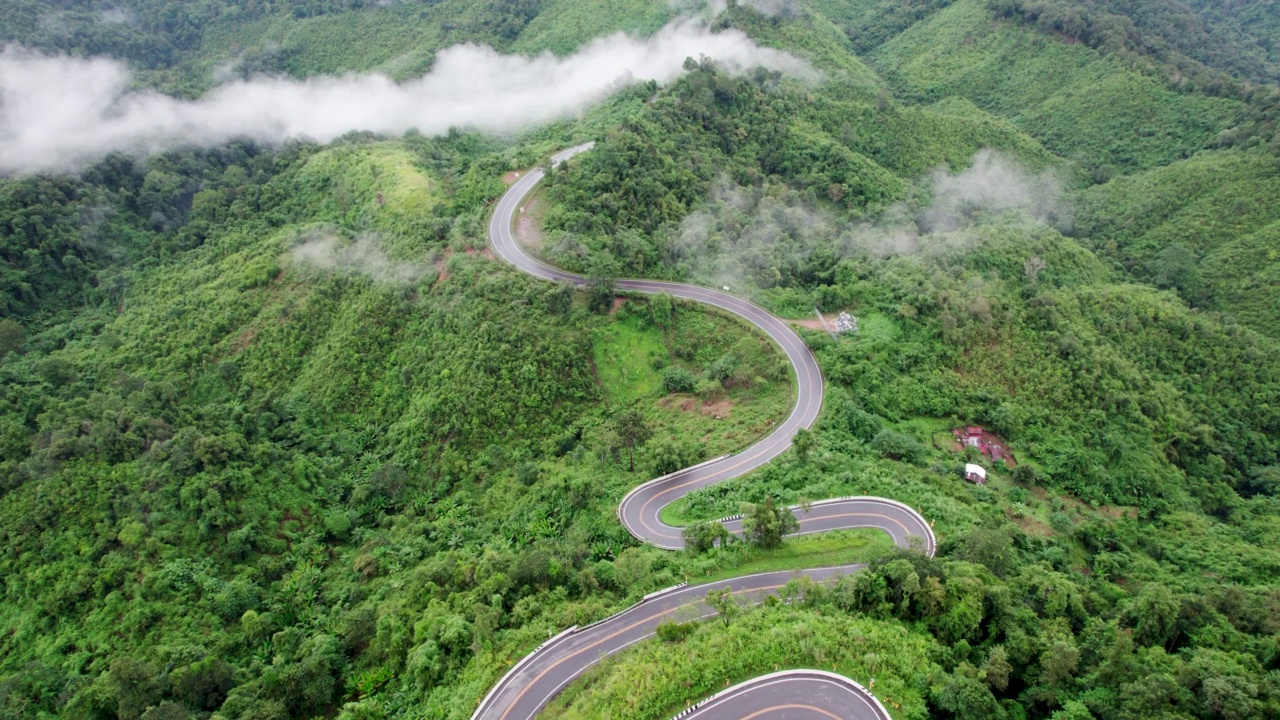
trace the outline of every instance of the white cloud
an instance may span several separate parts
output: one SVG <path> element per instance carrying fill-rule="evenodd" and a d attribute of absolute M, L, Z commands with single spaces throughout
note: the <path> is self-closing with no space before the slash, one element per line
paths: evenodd
<path fill-rule="evenodd" d="M 1018 213 L 1063 230 L 1071 224 L 1071 209 L 1062 199 L 1061 182 L 1054 170 L 1032 171 L 996 151 L 984 149 L 975 154 L 967 168 L 956 173 L 941 167 L 922 182 L 923 197 L 894 204 L 871 221 L 848 222 L 826 208 L 816 207 L 798 191 L 774 186 L 736 186 L 726 175 L 717 179 L 704 206 L 685 217 L 678 232 L 671 237 L 670 260 L 687 268 L 695 280 L 712 286 L 752 284 L 766 289 L 782 279 L 781 273 L 806 265 L 813 254 L 821 252 L 830 257 L 936 254 L 967 247 L 974 235 L 964 231 L 1006 213 Z"/>
<path fill-rule="evenodd" d="M 0 53 L 0 174 L 76 170 L 110 152 L 150 153 L 184 146 L 214 146 L 241 137 L 269 144 L 300 136 L 325 143 L 356 129 L 396 135 L 414 128 L 427 135 L 442 134 L 453 126 L 502 133 L 574 115 L 624 82 L 653 79 L 663 83 L 677 76 L 686 57 L 709 56 L 732 72 L 760 65 L 801 77 L 812 77 L 812 69 L 787 53 L 760 47 L 739 31 L 711 32 L 706 26 L 686 19 L 672 23 L 650 38 L 638 39 L 619 33 L 591 41 L 574 54 L 560 59 L 549 53 L 533 57 L 502 55 L 490 48 L 468 44 L 441 50 L 429 74 L 399 85 L 383 75 L 369 74 L 307 79 L 263 78 L 228 83 L 191 102 L 148 91 L 130 90 L 130 70 L 115 60 L 53 57 L 11 47 Z"/>
<path fill-rule="evenodd" d="M 968 218 L 975 213 L 998 213 L 1017 211 L 1064 229 L 1070 226 L 1069 210 L 1061 203 L 1062 194 L 1061 183 L 1057 173 L 1050 171 L 1031 173 L 1014 161 L 989 148 L 975 154 L 969 169 L 953 174 L 938 169 L 933 175 L 933 203 L 916 220 L 926 232 L 944 232 L 954 230 L 968 223 Z"/>
<path fill-rule="evenodd" d="M 426 264 L 394 260 L 381 249 L 378 236 L 371 234 L 363 234 L 348 243 L 329 230 L 316 229 L 301 235 L 297 245 L 290 250 L 293 261 L 332 272 L 361 274 L 380 282 L 411 283 L 435 270 Z"/>

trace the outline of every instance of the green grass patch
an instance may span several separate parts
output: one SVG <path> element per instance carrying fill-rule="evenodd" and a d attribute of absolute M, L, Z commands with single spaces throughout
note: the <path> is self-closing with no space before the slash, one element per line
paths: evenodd
<path fill-rule="evenodd" d="M 655 425 L 659 433 L 665 432 L 678 437 L 691 438 L 706 449 L 705 456 L 709 458 L 743 449 L 770 432 L 786 415 L 795 400 L 792 384 L 766 381 L 752 386 L 730 390 L 713 397 L 704 399 L 692 394 L 679 394 L 662 397 L 646 408 L 646 415 Z"/>
<path fill-rule="evenodd" d="M 888 698 L 897 718 L 927 718 L 926 702 L 911 679 L 937 668 L 929 656 L 935 642 L 928 636 L 898 624 L 845 615 L 834 615 L 803 607 L 773 606 L 747 612 L 727 626 L 719 622 L 703 622 L 692 636 L 678 644 L 651 640 L 601 663 L 565 690 L 545 711 L 546 716 L 561 718 L 611 718 L 615 720 L 647 720 L 672 716 L 691 703 L 737 682 L 781 668 L 807 667 L 833 670 L 866 684 L 874 676 L 877 696 Z"/>
<path fill-rule="evenodd" d="M 729 559 L 728 563 L 702 577 L 690 578 L 691 582 L 703 583 L 745 575 L 784 570 L 798 570 L 869 562 L 892 551 L 894 545 L 889 535 L 878 530 L 866 528 L 805 535 L 786 539 L 780 548 L 765 550 L 743 544 L 737 544 L 719 552 Z"/>
<path fill-rule="evenodd" d="M 666 332 L 652 322 L 645 299 L 630 299 L 605 323 L 594 331 L 592 349 L 597 375 L 607 402 L 616 406 L 637 405 L 655 431 L 655 439 L 668 438 L 696 445 L 701 459 L 741 450 L 767 434 L 786 416 L 794 401 L 794 389 L 786 363 L 777 347 L 758 331 L 733 317 L 690 304 L 681 304 Z M 733 356 L 734 377 L 707 392 L 667 394 L 662 384 L 663 368 L 675 364 L 700 377 L 706 368 L 728 356 Z M 638 469 L 646 463 L 643 447 L 637 454 Z"/>
<path fill-rule="evenodd" d="M 858 318 L 859 326 L 858 337 L 869 340 L 876 340 L 893 341 L 899 334 L 899 327 L 895 321 L 882 313 L 869 313 Z"/>
<path fill-rule="evenodd" d="M 954 439 L 951 430 L 965 423 L 953 418 L 914 417 L 891 425 L 892 429 L 911 435 L 921 442 L 934 448 L 944 450 L 949 448 Z"/>
<path fill-rule="evenodd" d="M 993 23 L 987 4 L 978 0 L 960 0 L 906 30 L 876 49 L 870 59 L 897 91 L 912 100 L 931 104 L 949 96 L 964 97 L 983 109 L 1005 117 L 1060 156 L 1073 158 L 1089 168 L 1109 167 L 1128 172 L 1162 165 L 1192 154 L 1220 132 L 1232 126 L 1242 106 L 1236 101 L 1169 89 L 1165 84 L 1126 67 L 1122 62 L 1080 44 L 1069 44 L 1030 29 L 1007 23 Z"/>
<path fill-rule="evenodd" d="M 537 16 L 532 19 L 512 47 L 514 52 L 532 54 L 548 50 L 558 55 L 566 55 L 577 49 L 587 40 L 621 31 L 640 36 L 647 36 L 658 30 L 672 18 L 672 8 L 666 3 L 646 2 L 642 0 L 552 0 L 544 3 Z"/>
<path fill-rule="evenodd" d="M 631 317 L 606 324 L 595 332 L 593 346 L 593 357 L 607 400 L 621 404 L 629 404 L 639 399 L 656 395 L 661 389 L 662 372 L 654 367 L 654 359 L 660 357 L 665 360 L 668 351 L 660 331 L 655 327 L 645 325 L 638 317 Z"/>

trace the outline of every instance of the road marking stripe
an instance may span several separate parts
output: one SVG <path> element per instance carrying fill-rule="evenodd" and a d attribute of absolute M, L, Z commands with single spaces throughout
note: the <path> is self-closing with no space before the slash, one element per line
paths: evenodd
<path fill-rule="evenodd" d="M 500 720 L 505 720 L 509 714 L 528 691 L 550 672 L 565 662 L 612 639 L 617 636 L 676 610 L 686 607 L 694 603 L 690 602 L 682 604 L 647 617 L 612 633 L 563 657 L 550 665 L 529 682 L 525 686 L 510 703 L 506 711 L 500 716 Z M 758 588 L 750 588 L 734 591 L 730 594 L 737 595 L 752 592 L 766 592 L 783 587 L 783 584 Z M 732 579 L 725 582 L 733 582 Z"/>
<path fill-rule="evenodd" d="M 741 720 L 751 720 L 767 713 L 783 710 L 794 709 L 809 710 L 818 713 L 834 720 L 844 720 L 844 719 L 824 709 L 815 706 L 802 704 L 785 704 L 762 709 L 742 717 Z"/>
<path fill-rule="evenodd" d="M 728 294 L 691 285 L 636 279 L 622 279 L 618 283 L 621 288 L 649 294 L 668 292 L 683 299 L 710 305 L 735 315 L 761 330 L 781 349 L 792 367 L 797 381 L 797 398 L 791 412 L 768 436 L 746 450 L 727 467 L 711 471 L 709 475 L 671 486 L 650 495 L 639 511 L 639 522 L 652 535 L 647 538 L 635 532 L 625 517 L 631 495 L 625 498 L 619 514 L 626 528 L 640 539 L 658 545 L 654 538 L 681 539 L 666 530 L 673 529 L 660 521 L 661 506 L 653 515 L 661 529 L 656 529 L 648 523 L 649 509 L 657 499 L 697 484 L 709 486 L 739 476 L 764 465 L 786 451 L 796 431 L 810 427 L 821 411 L 823 380 L 814 356 L 795 331 L 784 322 L 749 301 Z M 498 255 L 521 271 L 540 278 L 581 284 L 585 278 L 549 266 L 526 254 L 519 246 L 513 232 L 516 210 L 545 175 L 540 169 L 531 171 L 511 186 L 498 201 L 490 225 L 490 236 Z M 696 604 L 701 599 L 690 599 L 631 624 L 556 660 L 522 688 L 500 717 L 505 720 L 526 693 L 554 669 L 574 658 L 644 624 Z M 852 512 L 801 518 L 800 524 L 856 517 L 881 519 L 898 526 L 909 536 L 912 532 L 902 521 L 883 514 Z M 776 706 L 757 711 L 741 720 L 751 720 L 772 711 L 790 709 L 812 710 L 837 720 L 837 716 L 817 707 L 797 704 Z M 783 585 L 732 590 L 732 583 L 748 579 L 742 576 L 722 582 L 733 594 L 764 593 L 777 589 Z M 554 154 L 551 161 L 556 164 L 592 147 L 593 142 Z M 753 463 L 753 467 L 736 474 L 735 470 Z M 673 503 L 693 490 L 688 490 L 669 501 Z M 870 525 L 887 531 L 887 525 Z M 711 588 L 719 583 L 709 583 L 701 587 Z M 859 501 L 875 502 L 871 497 Z"/>

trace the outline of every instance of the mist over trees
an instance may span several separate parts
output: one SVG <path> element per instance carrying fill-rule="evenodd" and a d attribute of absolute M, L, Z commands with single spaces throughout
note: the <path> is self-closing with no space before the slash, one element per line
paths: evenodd
<path fill-rule="evenodd" d="M 871 679 L 897 718 L 1263 718 L 1280 716 L 1280 506 L 1280 314 L 1274 302 L 1280 177 L 1275 152 L 1273 4 L 927 1 L 678 3 L 237 1 L 13 2 L 0 7 L 0 38 L 48 54 L 127 61 L 132 93 L 161 90 L 186 107 L 218 84 L 271 74 L 291 88 L 352 71 L 405 81 L 428 74 L 442 49 L 472 40 L 521 57 L 552 49 L 562 64 L 590 39 L 632 30 L 640 46 L 683 13 L 805 62 L 820 78 L 733 66 L 728 57 L 679 56 L 662 82 L 631 82 L 566 119 L 501 139 L 459 127 L 395 137 L 339 130 L 332 141 L 221 142 L 152 154 L 95 154 L 80 173 L 0 178 L 0 715 L 11 717 L 467 719 L 495 680 L 552 633 L 596 621 L 674 583 L 816 565 L 868 565 L 827 585 L 797 577 L 761 608 L 714 596 L 722 622 L 674 622 L 568 689 L 553 711 L 584 717 L 663 717 L 738 678 L 806 665 Z M 613 277 L 683 278 L 723 287 L 796 322 L 847 308 L 861 329 L 841 339 L 801 327 L 828 383 L 821 419 L 794 449 L 751 475 L 697 491 L 666 511 L 683 525 L 689 553 L 643 547 L 617 522 L 617 501 L 637 483 L 752 444 L 789 411 L 792 374 L 777 349 L 734 319 L 670 299 L 619 296 Z M 587 292 L 525 277 L 484 254 L 489 212 L 510 174 L 541 165 L 554 150 L 589 140 L 597 147 L 556 172 L 528 211 L 543 220 L 543 258 L 593 275 Z M 794 504 L 843 495 L 887 496 L 919 509 L 938 534 L 938 557 L 896 551 L 882 534 L 854 531 L 788 537 Z M 986 487 L 963 483 L 950 429 L 977 423 L 1009 442 L 1017 468 L 990 467 Z M 746 511 L 754 542 L 732 541 L 716 519 Z"/>

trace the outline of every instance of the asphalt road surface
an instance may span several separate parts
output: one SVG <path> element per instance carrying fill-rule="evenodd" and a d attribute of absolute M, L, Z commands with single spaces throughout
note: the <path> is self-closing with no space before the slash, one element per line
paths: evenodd
<path fill-rule="evenodd" d="M 587 627 L 567 630 L 522 660 L 491 691 L 473 715 L 473 720 L 529 720 L 567 685 L 601 659 L 653 635 L 658 624 L 667 620 L 686 621 L 715 615 L 702 601 L 708 591 L 728 587 L 745 602 L 758 602 L 801 574 L 819 582 L 858 570 L 861 566 L 851 566 L 758 574 L 698 586 L 680 587 L 652 595 L 632 608 Z M 712 305 L 739 316 L 766 333 L 785 353 L 796 375 L 796 403 L 786 420 L 750 448 L 638 486 L 621 501 L 618 517 L 635 537 L 662 548 L 681 549 L 684 545 L 679 529 L 662 523 L 659 511 L 690 492 L 752 471 L 786 451 L 797 431 L 811 426 L 821 410 L 824 380 L 810 350 L 786 323 L 747 301 L 725 292 L 676 283 L 644 280 L 618 280 L 619 290 L 668 294 Z M 791 671 L 753 680 L 716 695 L 682 716 L 710 720 L 714 718 L 789 720 L 830 719 L 887 720 L 890 716 L 868 691 L 847 678 L 815 671 Z M 936 543 L 928 522 L 909 506 L 880 497 L 838 498 L 813 504 L 806 510 L 791 508 L 801 523 L 798 535 L 850 528 L 876 528 L 887 532 L 900 547 L 914 546 L 932 556 Z M 499 201 L 490 223 L 490 239 L 496 254 L 522 271 L 544 279 L 584 286 L 586 278 L 548 266 L 524 253 L 513 235 L 512 224 L 525 198 L 545 175 L 539 168 L 520 177 Z M 555 165 L 593 147 L 587 143 L 552 156 Z M 723 523 L 731 532 L 741 533 L 741 520 L 731 519 Z"/>
<path fill-rule="evenodd" d="M 626 610 L 592 626 L 559 636 L 524 659 L 514 672 L 503 678 L 481 705 L 473 717 L 488 720 L 529 720 L 566 686 L 600 660 L 654 635 L 657 625 L 667 621 L 684 622 L 714 616 L 715 612 L 702 603 L 709 590 L 729 588 L 745 603 L 758 602 L 801 574 L 790 570 L 741 577 L 695 586 L 680 587 L 654 596 Z M 859 570 L 860 564 L 802 572 L 815 581 L 827 580 Z M 877 715 L 847 715 L 870 719 Z"/>
<path fill-rule="evenodd" d="M 713 720 L 719 718 L 737 718 L 756 720 L 827 720 L 849 717 L 887 717 L 887 710 L 868 690 L 844 677 L 828 672 L 809 670 L 792 670 L 775 673 L 752 679 L 721 692 L 680 715 L 680 720 Z"/>

